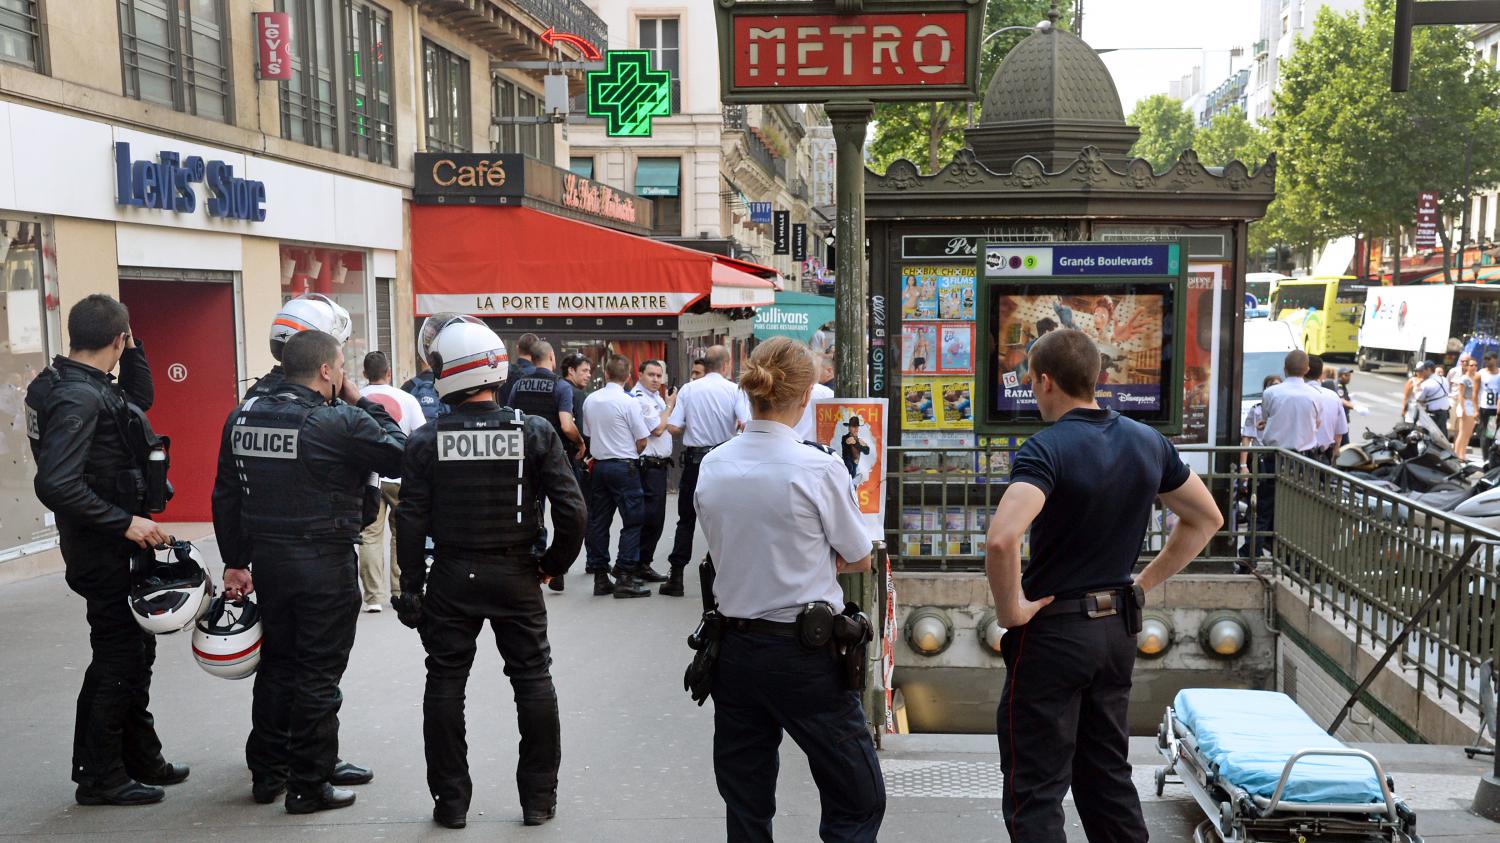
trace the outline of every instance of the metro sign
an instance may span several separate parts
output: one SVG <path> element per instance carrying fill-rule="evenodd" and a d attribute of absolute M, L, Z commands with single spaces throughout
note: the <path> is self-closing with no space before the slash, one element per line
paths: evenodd
<path fill-rule="evenodd" d="M 723 100 L 730 103 L 924 100 L 976 99 L 978 95 L 978 58 L 983 4 L 977 0 L 933 0 L 916 4 L 907 0 L 865 0 L 861 13 L 840 14 L 835 1 L 742 3 L 721 0 L 716 7 L 720 34 Z"/>

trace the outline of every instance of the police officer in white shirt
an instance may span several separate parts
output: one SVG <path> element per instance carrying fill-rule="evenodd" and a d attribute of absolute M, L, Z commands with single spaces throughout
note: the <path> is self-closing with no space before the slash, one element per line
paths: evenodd
<path fill-rule="evenodd" d="M 665 582 L 668 578 L 652 568 L 656 549 L 664 528 L 669 471 L 673 463 L 671 456 L 673 445 L 672 436 L 667 430 L 668 421 L 677 399 L 675 388 L 663 391 L 666 378 L 664 363 L 659 360 L 646 360 L 639 365 L 637 382 L 631 392 L 641 405 L 645 422 L 651 432 L 640 460 L 641 485 L 644 499 L 644 519 L 641 536 L 639 578 L 644 582 L 652 583 Z"/>
<path fill-rule="evenodd" d="M 814 376 L 813 359 L 805 345 L 780 336 L 758 345 L 740 382 L 752 402 L 752 416 L 742 435 L 702 459 L 695 499 L 717 574 L 712 590 L 725 626 L 712 692 L 715 708 L 714 763 L 718 788 L 726 804 L 728 841 L 771 841 L 779 747 L 785 731 L 806 754 L 822 799 L 820 837 L 830 841 L 875 841 L 885 810 L 884 784 L 858 693 L 849 687 L 828 642 L 813 647 L 803 636 L 816 612 L 838 615 L 845 608 L 836 573 L 869 570 L 871 544 L 844 467 L 838 457 L 800 441 L 793 429 L 809 400 Z"/>
<path fill-rule="evenodd" d="M 1349 429 L 1348 418 L 1344 411 L 1343 402 L 1337 392 L 1323 385 L 1324 362 L 1319 355 L 1309 355 L 1309 370 L 1304 380 L 1316 389 L 1321 399 L 1317 447 L 1322 453 L 1321 460 L 1331 463 L 1336 455 L 1337 446 Z"/>
<path fill-rule="evenodd" d="M 1412 399 L 1426 411 L 1438 428 L 1446 432 L 1449 413 L 1451 406 L 1448 381 L 1436 374 L 1436 364 L 1429 359 L 1421 363 L 1418 369 L 1419 384 L 1413 394 Z"/>
<path fill-rule="evenodd" d="M 589 396 L 583 432 L 590 442 L 590 451 L 594 459 L 586 545 L 587 554 L 586 571 L 595 575 L 595 596 L 613 594 L 617 599 L 650 596 L 651 591 L 639 580 L 640 546 L 644 507 L 639 470 L 639 457 L 650 435 L 640 403 L 623 390 L 630 373 L 629 359 L 613 354 L 604 365 L 606 385 Z M 621 513 L 622 527 L 614 569 L 616 580 L 611 584 L 609 554 L 610 531 L 616 509 Z"/>
<path fill-rule="evenodd" d="M 683 597 L 683 569 L 691 559 L 697 516 L 694 499 L 701 461 L 713 449 L 734 437 L 738 426 L 749 420 L 737 399 L 738 386 L 727 378 L 732 363 L 726 347 L 716 345 L 708 349 L 704 356 L 708 374 L 683 386 L 668 420 L 668 430 L 675 435 L 681 433 L 683 437 L 683 468 L 679 484 L 678 519 L 673 547 L 669 556 L 670 578 L 659 590 L 662 595 Z"/>
<path fill-rule="evenodd" d="M 1305 351 L 1293 350 L 1284 357 L 1285 381 L 1264 390 L 1261 406 L 1264 422 L 1260 432 L 1262 445 L 1287 449 L 1318 460 L 1318 432 L 1323 403 L 1320 389 L 1304 380 L 1309 368 L 1309 358 Z M 1251 538 L 1251 556 L 1258 555 L 1259 540 L 1268 539 L 1274 530 L 1275 454 L 1266 454 L 1261 457 L 1259 470 L 1263 477 L 1257 487 L 1257 507 L 1254 533 Z"/>

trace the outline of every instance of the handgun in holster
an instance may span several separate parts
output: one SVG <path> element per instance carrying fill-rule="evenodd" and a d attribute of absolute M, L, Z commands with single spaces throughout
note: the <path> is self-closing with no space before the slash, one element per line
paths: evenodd
<path fill-rule="evenodd" d="M 873 627 L 868 617 L 853 601 L 846 603 L 843 613 L 834 617 L 833 639 L 836 651 L 842 659 L 842 671 L 847 689 L 863 694 L 868 682 L 868 654 L 869 644 L 873 639 Z"/>
<path fill-rule="evenodd" d="M 715 572 L 711 557 L 705 555 L 704 561 L 699 565 L 701 594 L 704 611 L 697 628 L 687 639 L 688 646 L 696 653 L 684 674 L 684 689 L 689 693 L 692 700 L 700 706 L 709 698 L 713 686 L 725 625 L 717 607 L 713 592 Z"/>
<path fill-rule="evenodd" d="M 1132 585 L 1128 591 L 1123 601 L 1122 612 L 1128 633 L 1133 636 L 1140 633 L 1143 627 L 1143 609 L 1145 601 L 1143 589 L 1137 585 Z"/>

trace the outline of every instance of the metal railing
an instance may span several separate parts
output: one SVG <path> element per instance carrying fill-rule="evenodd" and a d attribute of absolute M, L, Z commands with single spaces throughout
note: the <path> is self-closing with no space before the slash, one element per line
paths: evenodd
<path fill-rule="evenodd" d="M 786 162 L 775 154 L 760 138 L 754 131 L 747 131 L 744 136 L 744 140 L 749 156 L 763 167 L 767 173 L 785 180 L 786 168 Z"/>
<path fill-rule="evenodd" d="M 539 21 L 560 31 L 579 35 L 601 50 L 608 49 L 607 24 L 582 0 L 512 0 L 516 5 L 531 14 Z"/>
<path fill-rule="evenodd" d="M 1472 541 L 1500 541 L 1500 535 L 1314 461 L 1285 451 L 1227 446 L 1179 446 L 1180 451 L 1210 488 L 1225 514 L 1225 524 L 1193 567 L 1201 572 L 1251 571 L 1258 565 L 1349 630 L 1356 643 L 1386 649 Z M 982 438 L 979 447 L 891 447 L 887 491 L 887 541 L 894 571 L 982 572 L 988 522 L 1006 488 L 1018 437 Z M 1500 547 L 1484 545 L 1416 626 L 1400 652 L 1402 666 L 1415 672 L 1418 688 L 1455 697 L 1461 710 L 1479 703 L 1478 675 L 1483 662 L 1500 655 Z M 1172 520 L 1159 505 L 1153 513 L 1139 556 L 1142 566 L 1165 544 Z M 1263 512 L 1264 498 L 1274 495 L 1274 511 Z"/>

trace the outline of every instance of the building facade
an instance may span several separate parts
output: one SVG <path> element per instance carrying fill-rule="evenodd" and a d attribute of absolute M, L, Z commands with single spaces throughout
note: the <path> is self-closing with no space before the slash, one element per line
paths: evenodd
<path fill-rule="evenodd" d="M 1471 200 L 1468 219 L 1468 233 L 1467 242 L 1472 245 L 1477 244 L 1487 250 L 1492 249 L 1500 238 L 1500 188 L 1492 186 L 1483 191 L 1476 191 Z M 1474 27 L 1473 44 L 1478 61 L 1500 70 L 1500 23 Z"/>
<path fill-rule="evenodd" d="M 506 144 L 566 161 L 562 127 L 548 123 L 494 126 L 491 118 L 524 109 L 540 117 L 544 79 L 532 72 L 491 68 L 492 61 L 581 59 L 571 47 L 557 48 L 541 38 L 549 27 L 604 34 L 604 24 L 579 0 L 476 0 L 464 4 L 398 0 L 21 0 L 0 5 L 0 285 L 5 318 L 0 320 L 0 405 L 6 414 L 0 472 L 0 561 L 25 555 L 55 542 L 52 518 L 36 500 L 19 396 L 34 373 L 68 347 L 64 317 L 74 302 L 95 291 L 117 296 L 132 308 L 133 331 L 146 348 L 158 382 L 153 424 L 172 437 L 177 493 L 164 520 L 206 519 L 217 426 L 249 382 L 272 365 L 265 333 L 284 299 L 307 292 L 325 293 L 351 311 L 354 335 L 344 351 L 352 373 L 368 350 L 385 350 L 402 378 L 415 372 L 409 226 L 414 153 L 426 150 L 483 151 Z M 282 68 L 289 79 L 262 79 Z"/>
<path fill-rule="evenodd" d="M 1252 120 L 1263 121 L 1274 111 L 1274 92 L 1279 81 L 1279 65 L 1288 59 L 1298 47 L 1298 39 L 1310 36 L 1317 14 L 1326 7 L 1337 13 L 1357 11 L 1363 8 L 1363 0 L 1261 0 L 1260 29 L 1259 37 L 1252 47 L 1250 58 L 1254 63 L 1248 90 L 1246 95 L 1248 115 Z"/>

